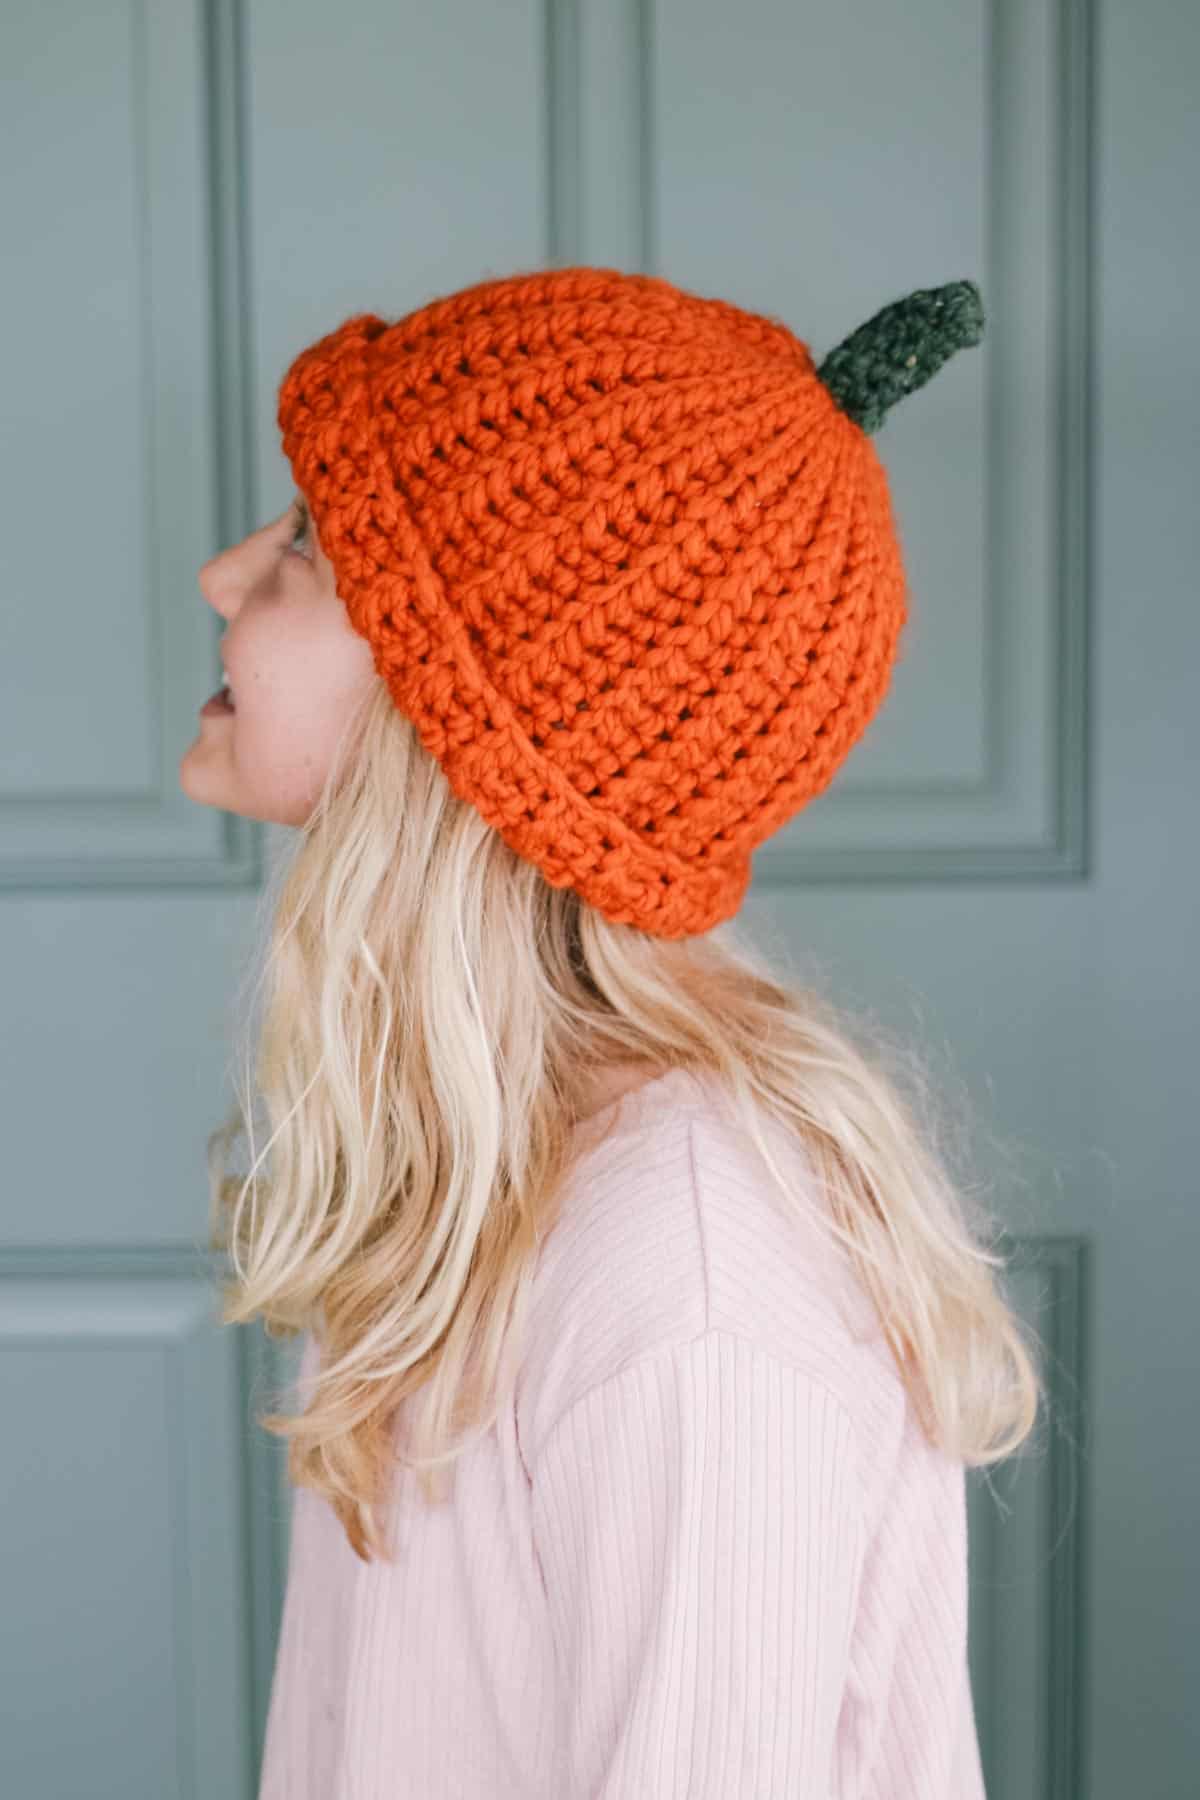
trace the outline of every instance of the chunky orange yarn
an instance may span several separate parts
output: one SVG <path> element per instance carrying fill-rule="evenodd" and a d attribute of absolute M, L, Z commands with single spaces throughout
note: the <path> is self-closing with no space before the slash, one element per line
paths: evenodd
<path fill-rule="evenodd" d="M 669 939 L 703 932 L 737 912 L 750 880 L 752 851 L 825 788 L 886 695 L 906 614 L 905 579 L 884 469 L 865 430 L 836 403 L 805 346 L 784 324 L 645 275 L 576 267 L 484 281 L 389 324 L 371 313 L 354 316 L 297 356 L 279 387 L 278 420 L 295 481 L 308 502 L 353 627 L 371 643 L 378 672 L 454 789 L 555 886 L 570 886 L 609 918 Z"/>

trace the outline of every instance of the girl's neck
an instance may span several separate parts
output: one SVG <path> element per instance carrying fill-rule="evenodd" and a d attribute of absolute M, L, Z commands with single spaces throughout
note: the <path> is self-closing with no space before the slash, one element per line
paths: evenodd
<path fill-rule="evenodd" d="M 592 1117 L 611 1106 L 626 1093 L 652 1079 L 656 1072 L 643 1063 L 628 1062 L 610 1066 L 597 1071 L 591 1078 L 585 1090 L 585 1097 L 581 1104 L 579 1117 L 581 1122 Z"/>

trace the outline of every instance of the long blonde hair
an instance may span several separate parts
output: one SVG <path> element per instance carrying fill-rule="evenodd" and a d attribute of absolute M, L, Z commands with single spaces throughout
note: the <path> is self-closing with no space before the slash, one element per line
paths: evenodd
<path fill-rule="evenodd" d="M 929 1439 L 972 1466 L 1009 1455 L 1033 1429 L 1042 1392 L 1034 1338 L 1002 1297 L 999 1230 L 948 1174 L 932 1117 L 922 1122 L 900 1088 L 903 1071 L 928 1109 L 923 1071 L 911 1049 L 897 1056 L 878 1027 L 869 1052 L 854 1044 L 847 1019 L 813 989 L 782 982 L 731 921 L 700 937 L 669 942 L 608 920 L 518 856 L 448 782 L 380 681 L 348 726 L 320 801 L 263 896 L 258 919 L 268 932 L 249 969 L 268 993 L 260 1022 L 247 1010 L 240 1100 L 208 1141 L 213 1237 L 231 1265 L 221 1286 L 224 1323 L 262 1322 L 272 1339 L 314 1331 L 322 1348 L 320 1371 L 303 1414 L 267 1413 L 259 1423 L 289 1441 L 288 1478 L 326 1495 L 360 1558 L 391 1557 L 375 1518 L 402 1454 L 431 1502 L 446 1492 L 436 1477 L 494 1422 L 517 1353 L 534 1259 L 552 1222 L 586 1082 L 611 1063 L 715 1073 L 790 1203 L 812 1205 L 788 1191 L 763 1139 L 761 1110 L 801 1133 L 825 1204 L 819 1222 L 852 1253 Z M 402 1452 L 392 1429 L 397 1406 L 411 1394 L 412 1440 Z M 245 1174 L 228 1173 L 227 1153 L 245 1135 L 252 1160 Z M 262 1103 L 270 1135 L 255 1152 L 255 1108 Z"/>

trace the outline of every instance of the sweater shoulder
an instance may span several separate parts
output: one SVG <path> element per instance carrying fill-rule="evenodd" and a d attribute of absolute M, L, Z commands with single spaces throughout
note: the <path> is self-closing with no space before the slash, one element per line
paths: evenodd
<path fill-rule="evenodd" d="M 763 1115 L 764 1142 L 785 1184 L 781 1192 L 755 1143 L 709 1078 L 677 1071 L 647 1086 L 600 1144 L 582 1153 L 568 1173 L 559 1213 L 538 1257 L 527 1312 L 515 1398 L 518 1440 L 529 1468 L 556 1425 L 584 1395 L 648 1356 L 711 1332 L 723 1332 L 768 1352 L 829 1389 L 855 1421 L 863 1451 L 875 1460 L 892 1456 L 903 1428 L 904 1394 L 873 1308 L 842 1249 L 820 1224 L 821 1195 L 809 1161 L 796 1135 Z"/>

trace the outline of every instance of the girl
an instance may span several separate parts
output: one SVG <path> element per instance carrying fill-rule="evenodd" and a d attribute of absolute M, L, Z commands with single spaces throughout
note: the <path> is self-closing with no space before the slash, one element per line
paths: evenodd
<path fill-rule="evenodd" d="M 270 908 L 269 993 L 239 1108 L 211 1141 L 215 1242 L 231 1258 L 223 1318 L 303 1339 L 299 1414 L 270 1414 L 298 1489 L 260 1792 L 262 1799 L 690 1800 L 978 1800 L 983 1790 L 968 1676 L 965 1469 L 1010 1454 L 1032 1431 L 1041 1392 L 1032 1339 L 1002 1298 L 995 1235 L 966 1206 L 884 1065 L 814 993 L 783 982 L 733 929 L 756 847 L 824 789 L 884 698 L 907 608 L 885 473 L 869 439 L 888 409 L 983 329 L 973 283 L 917 292 L 878 313 L 820 365 L 784 324 L 645 276 L 582 267 L 487 280 L 393 322 L 358 314 L 297 356 L 279 388 L 278 421 L 298 493 L 291 510 L 201 568 L 202 593 L 223 618 L 227 692 L 209 702 L 179 778 L 195 801 L 300 828 Z M 230 1174 L 226 1153 L 245 1134 L 250 1170 Z M 255 1153 L 255 1087 L 270 1131 Z"/>

